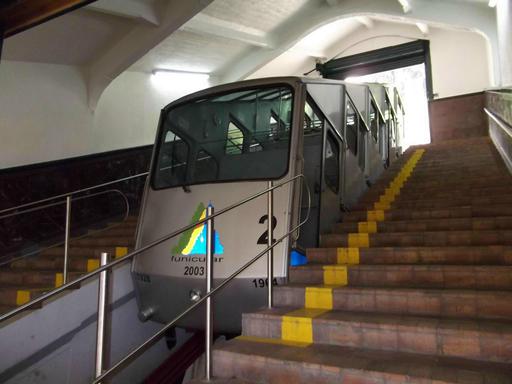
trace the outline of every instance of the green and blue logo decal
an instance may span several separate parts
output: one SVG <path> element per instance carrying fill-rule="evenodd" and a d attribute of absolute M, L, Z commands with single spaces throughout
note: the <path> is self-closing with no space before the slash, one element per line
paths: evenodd
<path fill-rule="evenodd" d="M 178 244 L 173 249 L 173 254 L 190 255 L 206 255 L 206 248 L 207 226 L 205 222 L 183 233 L 179 240 Z M 200 202 L 191 220 L 191 224 L 203 219 L 206 218 L 206 208 L 204 204 Z M 224 248 L 220 241 L 217 231 L 214 231 L 214 255 L 222 255 L 224 252 Z"/>

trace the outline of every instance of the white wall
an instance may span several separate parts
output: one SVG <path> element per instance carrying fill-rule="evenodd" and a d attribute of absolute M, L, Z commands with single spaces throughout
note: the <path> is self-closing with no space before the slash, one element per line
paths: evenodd
<path fill-rule="evenodd" d="M 79 68 L 75 67 L 3 61 L 0 64 L 0 151 L 0 168 L 62 158 L 87 153 L 90 147 L 90 131 L 92 123 L 92 116 L 87 107 L 86 93 L 84 79 Z"/>
<path fill-rule="evenodd" d="M 135 72 L 125 72 L 111 83 L 102 96 L 94 113 L 88 109 L 85 78 L 80 67 L 48 64 L 2 61 L 0 65 L 0 144 L 0 169 L 29 164 L 149 144 L 154 142 L 160 109 L 170 102 L 184 95 L 208 86 L 208 83 L 182 83 L 166 89 L 157 87 L 150 74 Z"/>
<path fill-rule="evenodd" d="M 501 75 L 502 79 L 502 85 L 507 86 L 512 86 L 512 0 L 499 0 L 496 7 L 497 17 L 497 26 L 500 62 Z"/>
<path fill-rule="evenodd" d="M 462 94 L 482 91 L 492 85 L 492 66 L 488 43 L 483 36 L 475 32 L 458 31 L 436 28 L 430 28 L 429 36 L 423 36 L 416 26 L 388 22 L 376 21 L 371 29 L 359 29 L 327 49 L 327 56 L 330 58 L 342 52 L 341 57 L 347 56 L 392 45 L 402 44 L 417 39 L 430 39 L 433 86 L 434 92 L 440 97 L 447 97 Z M 252 74 L 251 78 L 285 75 L 301 75 L 306 71 L 314 68 L 315 64 L 313 59 L 292 51 L 288 51 Z"/>

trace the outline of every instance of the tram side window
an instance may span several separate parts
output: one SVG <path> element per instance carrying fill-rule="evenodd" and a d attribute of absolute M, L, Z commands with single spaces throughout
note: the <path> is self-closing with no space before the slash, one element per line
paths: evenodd
<path fill-rule="evenodd" d="M 304 115 L 305 116 L 304 123 L 304 135 L 308 135 L 317 133 L 321 133 L 323 129 L 323 120 L 314 110 L 310 104 L 306 101 Z"/>
<path fill-rule="evenodd" d="M 225 149 L 225 153 L 228 155 L 237 154 L 241 154 L 243 151 L 243 147 L 244 137 L 242 131 L 231 121 L 228 126 L 227 137 Z"/>
<path fill-rule="evenodd" d="M 186 167 L 189 151 L 189 145 L 177 135 L 171 131 L 167 131 L 164 136 L 165 138 L 160 149 L 157 161 L 157 166 L 163 180 L 168 183 L 175 184 L 184 182 L 186 174 Z"/>
<path fill-rule="evenodd" d="M 339 156 L 340 152 L 338 143 L 337 142 L 330 131 L 327 133 L 325 149 L 324 157 L 325 159 L 325 166 L 324 177 L 326 184 L 336 195 L 339 191 L 339 176 L 340 172 L 339 165 Z"/>
<path fill-rule="evenodd" d="M 376 142 L 378 142 L 379 121 L 378 115 L 377 108 L 374 102 L 372 101 L 371 100 L 370 109 L 370 128 L 373 139 Z"/>
<path fill-rule="evenodd" d="M 346 134 L 347 144 L 351 152 L 356 156 L 358 152 L 358 134 L 360 126 L 360 118 L 357 111 L 354 106 L 352 102 L 348 98 L 347 94 L 346 113 Z"/>

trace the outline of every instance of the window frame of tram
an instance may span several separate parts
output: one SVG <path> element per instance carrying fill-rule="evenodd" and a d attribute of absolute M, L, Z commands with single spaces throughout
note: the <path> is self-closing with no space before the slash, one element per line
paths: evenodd
<path fill-rule="evenodd" d="M 348 93 L 346 93 L 345 114 L 345 134 L 347 146 L 350 151 L 355 156 L 357 156 L 359 151 L 359 144 L 358 140 L 360 125 L 360 117 L 354 104 L 350 98 L 348 97 Z M 355 116 L 354 122 L 350 125 L 348 120 L 349 112 L 348 114 L 349 107 L 354 111 L 353 115 Z M 355 130 L 351 127 L 355 125 Z"/>
<path fill-rule="evenodd" d="M 154 190 L 209 183 L 280 179 L 289 173 L 291 141 L 295 95 L 294 89 L 289 84 L 272 84 L 272 85 L 233 90 L 233 91 L 210 95 L 179 104 L 163 112 L 159 131 L 151 185 Z M 187 148 L 187 153 L 184 174 L 174 175 L 172 164 L 175 154 L 174 147 L 178 141 Z M 197 167 L 200 161 L 210 165 L 198 173 Z M 172 146 L 165 139 L 169 133 L 174 134 Z M 171 167 L 163 167 L 164 162 L 171 160 Z M 161 171 L 172 167 L 168 175 Z M 176 161 L 181 161 L 183 156 Z M 268 119 L 268 125 L 264 122 Z"/>
<path fill-rule="evenodd" d="M 338 196 L 340 189 L 340 172 L 341 170 L 340 165 L 340 161 L 341 149 L 339 144 L 331 130 L 332 128 L 326 130 L 325 146 L 323 155 L 324 169 L 324 181 L 327 187 L 334 193 Z M 328 123 L 327 126 L 331 126 Z"/>
<path fill-rule="evenodd" d="M 358 165 L 361 170 L 365 172 L 366 166 L 366 145 L 365 140 L 368 133 L 369 129 L 361 114 L 355 105 L 348 93 L 349 92 L 345 92 L 345 134 L 347 146 L 352 153 L 358 160 Z M 356 117 L 356 124 L 348 124 L 348 111 L 349 107 L 353 110 Z M 349 127 L 355 125 L 355 134 L 356 138 L 355 143 L 355 150 L 350 146 L 349 133 L 353 134 L 354 130 Z"/>
<path fill-rule="evenodd" d="M 377 105 L 374 100 L 373 97 L 370 97 L 369 114 L 369 122 L 371 135 L 373 139 L 374 142 L 378 144 L 379 140 L 380 119 L 379 112 Z M 373 111 L 373 118 L 372 115 L 372 109 Z"/>

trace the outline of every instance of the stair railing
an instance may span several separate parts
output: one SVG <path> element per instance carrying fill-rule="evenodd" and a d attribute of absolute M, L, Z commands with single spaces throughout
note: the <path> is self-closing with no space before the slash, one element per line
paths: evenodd
<path fill-rule="evenodd" d="M 499 130 L 493 130 L 491 125 L 489 125 L 489 135 L 495 146 L 495 147 L 500 154 L 504 161 L 509 171 L 512 173 L 512 153 L 511 149 L 512 145 L 512 126 L 500 116 L 494 112 L 485 107 L 484 106 L 484 111 L 490 119 L 492 119 Z M 499 134 L 500 130 L 504 134 Z"/>
<path fill-rule="evenodd" d="M 72 202 L 73 202 L 103 195 L 115 193 L 120 195 L 125 205 L 125 210 L 122 221 L 126 220 L 130 212 L 130 205 L 127 196 L 120 189 L 110 189 L 81 196 L 75 197 L 74 196 L 101 188 L 133 179 L 147 176 L 149 172 L 145 172 L 89 187 L 58 195 L 1 210 L 0 211 L 0 220 L 61 205 L 66 204 L 66 211 L 64 224 L 64 242 L 54 244 L 23 254 L 23 255 L 0 262 L 0 267 L 17 260 L 22 259 L 55 246 L 64 245 L 63 283 L 66 283 L 68 279 L 68 259 L 70 235 L 71 213 Z M 107 226 L 109 227 L 94 231 L 86 235 L 88 236 L 111 228 L 115 226 Z"/>
<path fill-rule="evenodd" d="M 207 222 L 207 266 L 208 270 L 206 274 L 209 288 L 205 295 L 178 315 L 170 322 L 143 343 L 131 351 L 122 359 L 106 371 L 103 371 L 102 364 L 103 346 L 101 340 L 105 334 L 105 311 L 100 308 L 105 308 L 105 289 L 107 285 L 106 278 L 100 283 L 98 289 L 98 312 L 97 347 L 96 354 L 95 379 L 92 383 L 99 383 L 117 372 L 143 353 L 163 336 L 167 331 L 188 314 L 206 301 L 207 305 L 206 338 L 206 351 L 207 361 L 205 373 L 206 380 L 210 380 L 212 372 L 211 350 L 213 339 L 213 325 L 211 321 L 212 306 L 211 297 L 216 294 L 240 274 L 251 266 L 263 256 L 267 254 L 268 306 L 272 306 L 273 249 L 283 241 L 301 228 L 309 219 L 311 207 L 311 195 L 309 186 L 302 173 L 287 180 L 274 185 L 269 181 L 268 188 L 239 201 L 214 213 L 211 205 L 205 218 L 174 231 L 140 248 L 110 262 L 106 262 L 108 257 L 107 253 L 102 253 L 102 265 L 95 270 L 62 285 L 15 309 L 0 316 L 0 324 L 5 321 L 36 305 L 80 284 L 85 281 L 100 274 L 105 275 L 107 270 L 111 269 L 122 263 L 131 260 L 136 256 L 184 232 Z M 223 280 L 217 287 L 211 289 L 213 274 L 213 248 L 214 218 L 237 208 L 263 195 L 267 195 L 267 213 L 271 216 L 273 208 L 273 191 L 299 179 L 302 179 L 302 185 L 306 187 L 308 198 L 308 209 L 306 217 L 300 223 L 278 239 L 273 239 L 273 228 L 269 224 L 268 233 L 268 246 L 228 277 Z"/>

